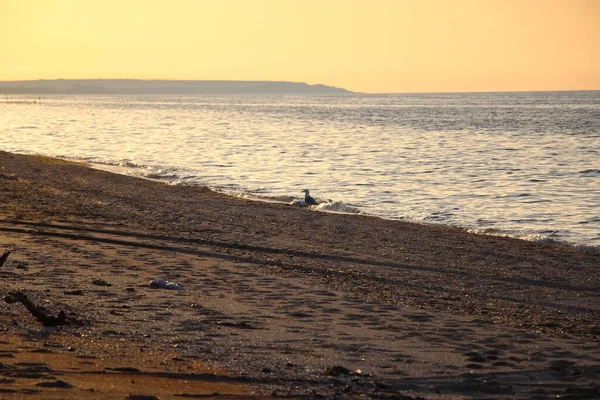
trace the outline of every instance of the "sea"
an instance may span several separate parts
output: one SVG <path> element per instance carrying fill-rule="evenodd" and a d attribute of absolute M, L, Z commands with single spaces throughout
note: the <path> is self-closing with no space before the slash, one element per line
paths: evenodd
<path fill-rule="evenodd" d="M 96 168 L 166 182 L 173 185 L 203 185 L 232 195 L 264 201 L 288 203 L 303 196 L 302 189 L 306 189 L 322 203 L 314 211 L 366 214 L 387 219 L 454 226 L 478 233 L 550 242 L 600 253 L 600 91 L 547 92 L 305 95 L 59 95 L 8 97 L 0 103 L 0 150 L 17 153 L 44 155 L 85 162 Z"/>

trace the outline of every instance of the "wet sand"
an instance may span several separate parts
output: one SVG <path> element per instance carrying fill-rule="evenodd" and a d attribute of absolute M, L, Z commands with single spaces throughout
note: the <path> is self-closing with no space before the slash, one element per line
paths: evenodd
<path fill-rule="evenodd" d="M 1 304 L 2 354 L 14 354 L 0 360 L 0 393 L 7 398 L 18 398 L 33 390 L 62 398 L 79 398 L 80 393 L 118 398 L 125 393 L 170 398 L 200 397 L 212 393 L 254 396 L 300 396 L 449 399 L 472 398 L 600 398 L 600 256 L 570 248 L 498 237 L 474 235 L 457 229 L 408 223 L 356 215 L 329 214 L 277 204 L 268 204 L 228 197 L 200 187 L 175 186 L 109 173 L 62 160 L 0 153 L 0 249 L 13 251 L 0 272 L 3 294 L 19 289 L 54 314 L 63 309 L 72 325 L 44 329 L 20 304 Z M 151 376 L 164 372 L 171 380 L 160 389 L 145 385 L 136 392 L 129 386 L 106 387 L 92 370 L 85 385 L 74 375 L 48 374 L 71 385 L 63 388 L 38 386 L 52 378 L 16 378 L 9 376 L 30 350 L 19 351 L 18 340 L 31 350 L 48 348 L 66 358 L 72 368 L 81 368 L 79 355 L 111 361 L 111 366 L 98 365 L 106 373 Z M 156 277 L 182 284 L 182 290 L 151 289 L 148 283 Z M 56 371 L 41 351 L 34 362 Z"/>

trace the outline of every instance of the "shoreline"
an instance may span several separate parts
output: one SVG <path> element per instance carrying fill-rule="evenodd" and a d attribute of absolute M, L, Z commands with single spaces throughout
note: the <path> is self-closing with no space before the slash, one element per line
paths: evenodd
<path fill-rule="evenodd" d="M 377 218 L 388 221 L 397 221 L 405 223 L 446 228 L 460 230 L 472 234 L 483 236 L 503 237 L 513 239 L 521 240 L 553 246 L 562 247 L 592 254 L 600 254 L 600 245 L 576 242 L 560 239 L 556 239 L 541 233 L 527 233 L 515 231 L 513 232 L 487 228 L 449 224 L 397 217 L 386 217 L 382 215 L 368 213 L 354 206 L 340 203 L 341 207 L 352 211 L 346 211 L 327 207 L 327 202 L 322 200 L 326 207 L 314 210 L 320 212 L 351 215 L 360 215 L 364 217 Z M 142 165 L 124 166 L 116 163 L 87 161 L 84 159 L 55 157 L 70 162 L 83 164 L 90 168 L 121 175 L 148 180 L 174 186 L 184 186 L 207 187 L 197 183 L 175 183 L 178 179 L 160 177 L 160 173 L 151 172 L 149 175 L 130 173 L 130 171 L 147 170 L 147 166 Z M 274 197 L 264 196 L 248 193 L 240 193 L 208 187 L 208 189 L 217 193 L 240 199 L 288 206 L 291 201 L 302 196 L 278 196 Z M 15 153 L 26 156 L 39 156 L 33 154 Z M 39 157 L 48 157 L 43 155 Z"/>
<path fill-rule="evenodd" d="M 459 229 L 388 220 L 377 217 L 314 212 L 285 205 L 251 201 L 227 196 L 202 187 L 176 186 L 107 172 L 64 160 L 0 152 L 1 249 L 12 250 L 11 261 L 0 270 L 6 288 L 21 287 L 36 301 L 80 318 L 82 325 L 61 327 L 48 334 L 101 340 L 108 337 L 128 343 L 139 343 L 223 368 L 246 381 L 255 393 L 333 397 L 341 395 L 386 397 L 400 393 L 410 398 L 528 398 L 543 394 L 591 393 L 590 398 L 600 395 L 600 357 L 593 354 L 600 339 L 600 256 L 569 248 L 508 238 L 470 234 Z M 4 305 L 3 330 L 18 338 L 40 325 L 18 305 Z M 149 280 L 160 277 L 184 285 L 179 291 L 148 289 Z M 101 278 L 113 286 L 97 287 L 90 282 Z M 82 296 L 64 294 L 79 289 Z"/>
<path fill-rule="evenodd" d="M 6 151 L 39 152 L 46 155 L 117 164 L 132 161 L 165 170 L 163 176 L 174 170 L 173 178 L 208 186 L 212 188 L 297 197 L 303 187 L 313 188 L 313 195 L 353 203 L 364 212 L 388 218 L 403 218 L 515 233 L 534 234 L 575 243 L 599 245 L 597 207 L 591 199 L 598 177 L 593 150 L 594 135 L 582 126 L 596 126 L 586 108 L 594 109 L 596 97 L 592 95 L 566 95 L 538 96 L 532 93 L 522 96 L 451 96 L 441 102 L 437 96 L 414 99 L 400 95 L 388 100 L 359 98 L 328 100 L 316 97 L 275 99 L 247 98 L 155 98 L 151 96 L 56 99 L 52 106 L 38 108 L 6 107 L 8 125 Z M 576 136 L 583 144 L 572 152 L 552 152 L 547 157 L 534 150 L 548 141 L 558 148 L 569 147 L 571 138 Z M 349 133 L 353 140 L 347 150 L 342 146 L 331 152 L 324 143 L 343 143 Z M 279 127 L 303 140 L 281 142 Z M 497 113 L 497 121 L 486 118 L 489 106 Z M 56 115 L 64 116 L 69 125 L 64 130 Z M 127 132 L 129 139 L 113 137 L 113 132 Z M 428 147 L 422 154 L 415 151 L 414 143 Z M 540 113 L 536 105 L 549 105 L 548 113 Z M 549 133 L 541 136 L 530 131 L 532 120 L 537 131 Z M 247 135 L 253 139 L 250 148 L 241 140 Z M 513 142 L 506 150 L 495 141 Z M 565 119 L 558 130 L 553 121 L 557 118 Z M 302 148 L 309 144 L 314 151 L 305 154 Z M 448 125 L 439 130 L 440 115 Z M 564 162 L 565 168 L 558 171 L 552 166 Z M 368 115 L 376 109 L 379 116 L 375 120 Z M 247 118 L 255 118 L 253 125 L 246 125 Z M 590 193 L 578 189 L 589 185 Z M 128 121 L 139 118 L 132 126 Z M 133 155 L 131 145 L 138 149 Z M 146 175 L 149 171 L 134 171 Z"/>

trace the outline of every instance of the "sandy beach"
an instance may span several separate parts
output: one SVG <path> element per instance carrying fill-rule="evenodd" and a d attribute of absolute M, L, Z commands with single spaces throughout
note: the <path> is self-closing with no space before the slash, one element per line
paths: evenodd
<path fill-rule="evenodd" d="M 54 316 L 64 310 L 68 325 L 46 328 L 19 303 L 0 302 L 0 398 L 119 398 L 144 399 L 293 397 L 429 399 L 549 399 L 600 399 L 600 254 L 569 247 L 473 234 L 454 228 L 394 221 L 358 215 L 331 214 L 279 204 L 263 203 L 226 196 L 201 187 L 177 186 L 110 173 L 62 160 L 0 152 L 0 252 L 12 252 L 0 270 L 2 297 L 19 290 Z M 181 290 L 153 289 L 149 284 L 154 278 L 179 283 Z"/>

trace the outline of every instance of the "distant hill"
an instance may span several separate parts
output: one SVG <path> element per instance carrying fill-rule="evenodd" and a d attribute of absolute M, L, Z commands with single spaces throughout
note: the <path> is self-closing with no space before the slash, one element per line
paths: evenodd
<path fill-rule="evenodd" d="M 98 79 L 73 80 L 67 79 L 59 79 L 57 80 L 1 81 L 0 82 L 0 94 L 338 94 L 353 93 L 344 89 L 319 84 L 311 85 L 306 83 L 275 81 L 211 81 L 189 80 L 140 80 L 120 79 L 116 80 Z"/>

